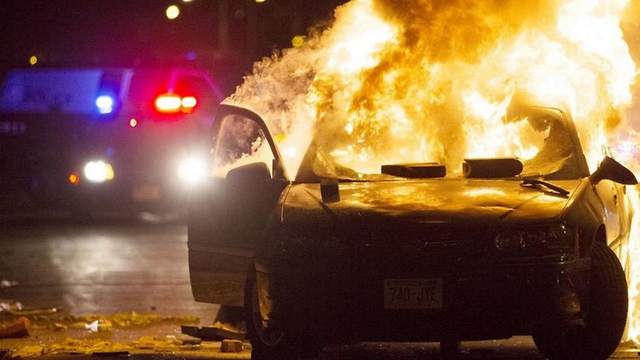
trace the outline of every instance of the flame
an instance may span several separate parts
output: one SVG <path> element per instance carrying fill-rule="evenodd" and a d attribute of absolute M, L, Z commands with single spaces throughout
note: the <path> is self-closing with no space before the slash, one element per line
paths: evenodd
<path fill-rule="evenodd" d="M 504 118 L 510 103 L 522 97 L 528 102 L 562 108 L 572 115 L 592 172 L 603 157 L 603 146 L 620 151 L 627 161 L 635 161 L 637 138 L 629 137 L 625 113 L 632 103 L 632 86 L 638 72 L 622 29 L 623 14 L 629 12 L 630 0 L 512 0 L 481 2 L 446 0 L 353 0 L 335 10 L 335 19 L 327 30 L 313 29 L 302 46 L 284 51 L 255 64 L 253 72 L 227 101 L 254 109 L 263 116 L 279 140 L 289 174 L 294 177 L 311 142 L 334 162 L 362 173 L 378 172 L 381 163 L 438 161 L 446 165 L 449 173 L 457 173 L 464 157 L 516 156 L 527 160 L 535 156 L 540 147 L 519 123 L 505 123 Z M 628 249 L 631 284 L 629 340 L 640 341 L 640 246 L 632 240 Z M 629 191 L 636 214 L 640 214 L 638 191 Z M 631 240 L 640 236 L 640 223 L 635 216 Z"/>

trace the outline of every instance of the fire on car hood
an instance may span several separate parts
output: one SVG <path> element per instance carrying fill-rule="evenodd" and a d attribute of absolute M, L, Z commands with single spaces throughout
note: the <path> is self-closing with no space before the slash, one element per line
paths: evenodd
<path fill-rule="evenodd" d="M 543 188 L 537 189 L 522 186 L 520 181 L 512 180 L 435 179 L 412 181 L 351 182 L 339 184 L 339 201 L 323 202 L 320 184 L 297 184 L 292 186 L 284 200 L 282 212 L 283 223 L 300 225 L 317 223 L 326 225 L 337 222 L 382 224 L 390 221 L 417 224 L 454 223 L 478 223 L 495 224 L 520 221 L 525 222 L 539 222 L 556 219 L 560 216 L 581 183 L 581 180 L 552 181 L 570 193 L 566 196 L 547 191 Z"/>

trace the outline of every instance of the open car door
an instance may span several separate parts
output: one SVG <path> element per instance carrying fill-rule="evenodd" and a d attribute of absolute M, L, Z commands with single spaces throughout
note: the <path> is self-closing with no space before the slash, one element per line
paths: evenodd
<path fill-rule="evenodd" d="M 192 194 L 189 208 L 188 241 L 190 278 L 192 290 L 196 301 L 228 305 L 242 305 L 245 278 L 255 252 L 256 244 L 260 241 L 269 222 L 277 218 L 278 201 L 283 191 L 289 183 L 278 151 L 265 123 L 257 114 L 245 109 L 228 105 L 220 105 L 212 127 L 211 176 L 203 188 Z"/>

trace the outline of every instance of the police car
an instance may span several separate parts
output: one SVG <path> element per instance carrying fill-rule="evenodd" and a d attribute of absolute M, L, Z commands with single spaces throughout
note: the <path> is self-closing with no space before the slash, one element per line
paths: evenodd
<path fill-rule="evenodd" d="M 27 194 L 37 205 L 62 205 L 76 213 L 126 206 L 133 209 L 175 207 L 206 174 L 206 139 L 213 112 L 221 99 L 221 93 L 211 75 L 201 68 L 41 68 L 13 69 L 7 73 L 0 87 L 0 196 L 10 197 L 18 193 Z"/>

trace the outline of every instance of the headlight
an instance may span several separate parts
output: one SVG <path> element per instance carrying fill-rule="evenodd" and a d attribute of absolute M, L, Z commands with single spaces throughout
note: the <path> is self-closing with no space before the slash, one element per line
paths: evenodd
<path fill-rule="evenodd" d="M 202 182 L 206 178 L 207 174 L 207 163 L 204 159 L 193 157 L 182 159 L 182 161 L 178 164 L 178 172 L 177 170 L 178 178 L 184 183 L 190 185 L 195 185 Z"/>
<path fill-rule="evenodd" d="M 494 240 L 494 245 L 497 250 L 512 255 L 529 256 L 562 253 L 574 250 L 576 233 L 564 224 L 559 224 L 546 227 L 536 227 L 502 232 L 497 235 Z"/>
<path fill-rule="evenodd" d="M 88 181 L 96 183 L 101 183 L 115 179 L 114 178 L 114 171 L 112 165 L 106 162 L 101 160 L 95 161 L 90 161 L 86 163 L 83 170 L 84 176 Z"/>

